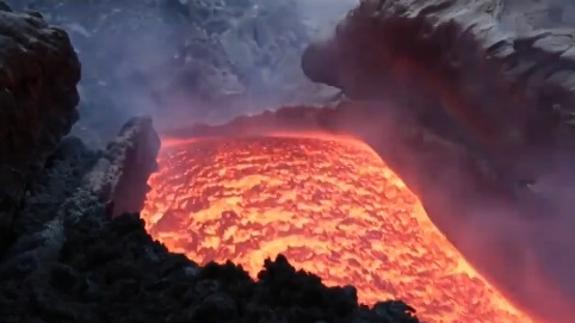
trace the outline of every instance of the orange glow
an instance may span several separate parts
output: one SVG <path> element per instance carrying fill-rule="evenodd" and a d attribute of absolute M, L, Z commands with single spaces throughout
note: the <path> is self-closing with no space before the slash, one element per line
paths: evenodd
<path fill-rule="evenodd" d="M 294 266 L 319 275 L 327 285 L 353 285 L 357 287 L 359 300 L 366 304 L 389 299 L 401 299 L 416 308 L 418 317 L 425 322 L 532 322 L 529 317 L 515 308 L 492 286 L 480 276 L 431 222 L 418 199 L 401 180 L 367 145 L 349 138 L 323 136 L 277 135 L 272 136 L 241 138 L 216 138 L 176 142 L 164 147 L 159 158 L 160 171 L 150 179 L 151 190 L 143 214 L 148 231 L 172 251 L 184 253 L 191 259 L 201 264 L 230 260 L 243 266 L 255 278 L 266 258 L 283 253 Z"/>

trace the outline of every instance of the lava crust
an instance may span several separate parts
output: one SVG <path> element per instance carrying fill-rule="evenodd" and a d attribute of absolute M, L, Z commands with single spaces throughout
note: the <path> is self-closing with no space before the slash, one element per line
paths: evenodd
<path fill-rule="evenodd" d="M 143 214 L 149 233 L 173 251 L 185 253 L 189 258 L 200 263 L 232 261 L 243 266 L 255 278 L 265 259 L 281 253 L 286 255 L 295 267 L 318 274 L 328 286 L 355 284 L 361 303 L 372 304 L 383 299 L 403 299 L 418 309 L 418 318 L 431 322 L 530 322 L 529 318 L 511 305 L 497 290 L 478 274 L 429 219 L 419 200 L 393 171 L 366 145 L 354 139 L 320 135 L 282 135 L 260 137 L 215 138 L 167 142 L 159 158 L 160 171 L 150 179 L 151 190 Z"/>

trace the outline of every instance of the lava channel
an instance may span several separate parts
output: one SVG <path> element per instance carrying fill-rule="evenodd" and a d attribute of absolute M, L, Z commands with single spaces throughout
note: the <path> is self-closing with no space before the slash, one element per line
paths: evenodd
<path fill-rule="evenodd" d="M 201 265 L 214 261 L 222 263 L 229 260 L 241 265 L 255 278 L 266 259 L 283 253 L 295 267 L 319 275 L 327 286 L 353 284 L 357 289 L 360 302 L 370 305 L 382 300 L 401 299 L 416 308 L 418 317 L 425 322 L 532 322 L 530 318 L 511 304 L 499 291 L 482 278 L 432 223 L 418 199 L 372 149 L 362 142 L 347 138 L 302 135 L 237 138 L 218 138 L 173 142 L 162 149 L 159 159 L 159 170 L 149 181 L 151 187 L 143 213 L 147 229 L 153 237 L 166 245 L 171 251 L 183 253 Z"/>

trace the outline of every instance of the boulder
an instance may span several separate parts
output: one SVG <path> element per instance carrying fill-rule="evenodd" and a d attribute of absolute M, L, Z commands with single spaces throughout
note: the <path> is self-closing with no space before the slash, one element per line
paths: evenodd
<path fill-rule="evenodd" d="M 80 78 L 80 64 L 65 32 L 60 29 L 48 25 L 39 14 L 13 12 L 2 2 L 0 8 L 0 184 L 0 249 L 6 244 L 9 237 L 9 230 L 27 185 L 42 167 L 46 159 L 55 149 L 62 137 L 69 132 L 72 125 L 77 119 L 76 107 L 78 100 L 76 85 Z"/>
<path fill-rule="evenodd" d="M 566 4 L 560 6 L 558 1 L 520 1 L 504 0 L 458 1 L 436 0 L 429 1 L 403 0 L 397 1 L 365 0 L 338 26 L 336 34 L 332 39 L 311 45 L 306 51 L 302 64 L 305 71 L 312 80 L 340 87 L 348 97 L 358 100 L 378 100 L 384 98 L 394 101 L 400 109 L 411 109 L 415 117 L 426 121 L 429 128 L 453 141 L 461 142 L 483 156 L 508 182 L 519 183 L 539 181 L 554 168 L 565 168 L 566 158 L 573 161 L 575 150 L 573 119 L 575 106 L 575 46 L 574 28 L 566 18 L 575 14 L 575 6 Z"/>

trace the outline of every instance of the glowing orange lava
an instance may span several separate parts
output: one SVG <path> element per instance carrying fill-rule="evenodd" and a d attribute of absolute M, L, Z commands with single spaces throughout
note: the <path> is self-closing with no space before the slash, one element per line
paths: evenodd
<path fill-rule="evenodd" d="M 462 256 L 431 222 L 418 199 L 392 170 L 365 144 L 348 138 L 320 137 L 269 136 L 265 137 L 214 139 L 174 142 L 163 148 L 159 159 L 160 171 L 150 179 L 151 190 L 143 214 L 149 233 L 173 251 L 184 253 L 200 264 L 230 260 L 243 266 L 252 276 L 256 276 L 266 258 L 283 253 L 294 266 L 319 275 L 327 285 L 353 285 L 357 287 L 360 301 L 367 304 L 389 299 L 402 299 L 416 308 L 418 317 L 427 322 L 532 322 L 527 316 L 515 308 L 468 264 Z"/>

